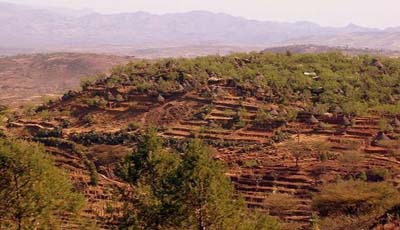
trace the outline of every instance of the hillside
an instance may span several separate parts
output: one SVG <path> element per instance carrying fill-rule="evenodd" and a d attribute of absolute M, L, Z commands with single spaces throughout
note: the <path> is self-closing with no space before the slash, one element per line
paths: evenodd
<path fill-rule="evenodd" d="M 252 54 L 231 55 L 222 57 L 214 56 L 191 59 L 164 59 L 156 62 L 140 61 L 116 68 L 106 77 L 85 85 L 82 91 L 70 91 L 59 100 L 38 108 L 34 113 L 9 115 L 3 132 L 8 136 L 25 138 L 44 143 L 53 155 L 59 166 L 68 170 L 73 180 L 89 201 L 86 216 L 96 219 L 100 228 L 108 229 L 120 223 L 118 211 L 108 212 L 110 204 L 116 211 L 121 208 L 116 191 L 127 186 L 115 171 L 120 160 L 136 147 L 137 139 L 148 127 L 155 127 L 159 136 L 166 140 L 166 147 L 178 145 L 187 139 L 198 138 L 203 140 L 214 149 L 216 159 L 225 163 L 227 167 L 227 174 L 250 209 L 258 208 L 279 218 L 286 229 L 311 229 L 312 221 L 318 218 L 321 229 L 364 229 L 375 224 L 375 220 L 389 210 L 388 206 L 364 220 L 361 216 L 342 216 L 345 211 L 326 216 L 315 204 L 315 195 L 324 190 L 322 186 L 345 181 L 361 181 L 369 186 L 380 185 L 377 181 L 388 184 L 394 189 L 400 189 L 400 156 L 398 152 L 400 128 L 399 116 L 400 110 L 400 61 L 396 59 L 382 57 L 377 60 L 368 55 L 351 57 L 336 53 L 318 54 Z M 98 175 L 98 186 L 89 184 L 94 175 Z M 371 201 L 371 208 L 374 204 L 372 195 L 360 204 Z M 95 164 L 95 169 L 88 167 L 88 160 Z M 334 210 L 336 206 L 325 204 L 325 208 Z M 341 195 L 353 191 L 342 190 Z M 358 203 L 352 209 L 357 211 Z"/>
<path fill-rule="evenodd" d="M 375 49 L 371 49 L 365 48 L 363 49 L 350 47 L 340 46 L 334 46 L 312 45 L 290 45 L 288 46 L 284 46 L 272 47 L 264 49 L 263 52 L 284 53 L 288 51 L 293 53 L 302 54 L 314 54 L 334 52 L 338 52 L 343 54 L 352 56 L 357 55 L 376 55 L 380 56 L 399 57 L 400 53 L 399 51 L 395 51 L 380 49 L 381 50 Z"/>
<path fill-rule="evenodd" d="M 158 48 L 198 46 L 208 46 L 261 47 L 267 47 L 279 45 L 306 44 L 313 44 L 333 46 L 348 46 L 358 48 L 389 49 L 396 50 L 400 49 L 398 42 L 400 34 L 398 28 L 378 29 L 366 28 L 354 25 L 350 25 L 346 27 L 325 27 L 309 22 L 294 22 L 296 23 L 251 20 L 220 13 L 213 13 L 205 11 L 196 11 L 181 13 L 157 15 L 144 12 L 135 12 L 115 14 L 102 14 L 90 11 L 76 12 L 61 10 L 41 9 L 7 3 L 0 3 L 0 23 L 4 26 L 0 27 L 0 54 L 14 54 L 22 51 L 27 52 L 63 52 L 70 51 L 110 53 L 128 55 L 136 55 L 135 50 L 139 50 L 157 47 Z"/>
<path fill-rule="evenodd" d="M 290 44 L 310 44 L 330 46 L 348 46 L 358 48 L 383 49 L 399 50 L 400 46 L 399 42 L 400 35 L 398 30 L 392 30 L 388 29 L 378 32 L 354 32 L 335 35 L 321 36 L 317 36 L 313 35 L 299 39 L 291 39 L 287 41 Z"/>
<path fill-rule="evenodd" d="M 108 55 L 70 53 L 69 53 L 55 53 L 51 54 L 44 54 L 22 55 L 6 57 L 0 58 L 0 86 L 1 90 L 0 95 L 0 104 L 14 107 L 29 102 L 43 102 L 43 97 L 58 97 L 64 92 L 71 89 L 76 89 L 82 79 L 99 74 L 107 72 L 111 67 L 121 64 L 125 64 L 132 60 L 132 57 L 123 57 Z"/>

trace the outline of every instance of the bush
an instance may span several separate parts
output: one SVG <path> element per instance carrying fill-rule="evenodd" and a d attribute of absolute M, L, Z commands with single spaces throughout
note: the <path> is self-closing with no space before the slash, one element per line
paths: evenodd
<path fill-rule="evenodd" d="M 258 162 L 255 160 L 245 160 L 242 165 L 243 167 L 248 168 L 253 168 L 257 166 L 258 166 Z"/>
<path fill-rule="evenodd" d="M 40 138 L 41 137 L 62 137 L 63 133 L 61 128 L 54 128 L 52 129 L 42 129 L 37 132 L 35 136 Z"/>
<path fill-rule="evenodd" d="M 48 110 L 43 110 L 38 113 L 36 114 L 43 120 L 49 121 L 51 117 L 50 114 Z"/>
<path fill-rule="evenodd" d="M 345 152 L 341 154 L 338 158 L 339 161 L 344 164 L 354 165 L 364 160 L 364 157 L 360 152 L 356 151 L 348 151 L 350 152 Z"/>
<path fill-rule="evenodd" d="M 68 120 L 64 119 L 62 119 L 60 126 L 62 128 L 68 128 L 71 124 L 72 123 Z"/>
<path fill-rule="evenodd" d="M 75 97 L 78 93 L 74 91 L 70 90 L 64 94 L 61 99 L 63 101 L 65 101 Z"/>
<path fill-rule="evenodd" d="M 382 212 L 400 201 L 400 193 L 391 185 L 383 182 L 375 183 L 371 183 L 360 181 L 348 180 L 350 181 L 341 181 L 334 183 L 326 184 L 319 188 L 321 192 L 314 195 L 313 200 L 313 207 L 318 210 L 321 216 L 324 217 L 332 215 L 360 215 L 377 212 Z"/>
<path fill-rule="evenodd" d="M 293 195 L 285 193 L 274 193 L 276 194 L 271 194 L 269 195 L 265 198 L 263 203 L 267 206 L 271 214 L 276 215 L 282 215 L 286 213 L 291 210 L 294 210 L 297 206 L 301 204 L 301 203 L 302 202 L 297 199 Z"/>
<path fill-rule="evenodd" d="M 88 114 L 86 115 L 82 118 L 82 122 L 85 124 L 90 125 L 94 123 L 94 119 L 92 115 Z"/>
<path fill-rule="evenodd" d="M 380 131 L 385 132 L 389 132 L 393 131 L 393 128 L 387 120 L 383 119 L 379 120 L 378 124 Z"/>
<path fill-rule="evenodd" d="M 276 130 L 278 131 L 274 131 L 272 138 L 272 140 L 276 143 L 282 142 L 283 141 L 289 139 L 291 135 L 289 135 L 291 134 L 280 130 Z"/>
<path fill-rule="evenodd" d="M 360 172 L 362 173 L 358 173 L 360 174 L 356 177 L 359 179 L 363 181 L 367 181 L 368 179 L 367 174 L 364 172 Z"/>
<path fill-rule="evenodd" d="M 320 154 L 320 159 L 323 163 L 324 162 L 329 160 L 329 157 L 327 153 L 325 152 L 324 152 Z"/>
<path fill-rule="evenodd" d="M 125 100 L 123 96 L 121 94 L 117 94 L 116 98 L 114 99 L 118 102 L 123 102 Z"/>
<path fill-rule="evenodd" d="M 386 180 L 389 175 L 389 171 L 387 169 L 383 168 L 371 168 L 373 169 L 369 169 L 366 173 L 367 179 L 369 181 L 376 182 L 380 182 Z"/>
<path fill-rule="evenodd" d="M 121 131 L 113 133 L 104 133 L 93 131 L 89 131 L 91 132 L 83 133 L 77 133 L 71 136 L 71 139 L 77 143 L 79 143 L 88 146 L 94 144 L 118 145 L 131 142 L 136 141 L 136 136 L 132 134 L 130 134 L 125 131 Z"/>
<path fill-rule="evenodd" d="M 140 125 L 139 124 L 135 122 L 132 122 L 128 124 L 127 132 L 128 131 L 134 131 L 138 129 L 139 129 Z"/>
<path fill-rule="evenodd" d="M 91 107 L 97 107 L 99 108 L 104 107 L 106 106 L 108 102 L 102 97 L 96 96 L 93 98 L 87 98 L 85 101 L 86 104 Z"/>

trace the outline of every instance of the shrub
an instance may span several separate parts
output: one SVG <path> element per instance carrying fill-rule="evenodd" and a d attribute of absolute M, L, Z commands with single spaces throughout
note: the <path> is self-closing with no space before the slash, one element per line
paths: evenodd
<path fill-rule="evenodd" d="M 111 214 L 114 212 L 114 207 L 109 203 L 107 203 L 106 206 L 105 212 Z"/>
<path fill-rule="evenodd" d="M 233 110 L 229 109 L 227 109 L 223 111 L 224 116 L 230 117 L 231 116 L 235 115 L 236 114 Z"/>
<path fill-rule="evenodd" d="M 319 188 L 320 192 L 313 197 L 313 207 L 318 210 L 321 216 L 324 217 L 332 215 L 356 215 L 354 216 L 376 212 L 382 212 L 388 208 L 399 202 L 400 196 L 399 192 L 391 185 L 383 182 L 375 183 L 371 183 L 360 181 L 348 180 L 350 181 L 340 181 L 336 183 L 332 183 L 326 184 Z"/>
<path fill-rule="evenodd" d="M 44 110 L 40 111 L 37 115 L 43 120 L 49 121 L 51 117 L 49 111 L 47 110 Z"/>
<path fill-rule="evenodd" d="M 291 134 L 280 130 L 276 130 L 278 131 L 274 131 L 272 138 L 272 140 L 276 143 L 282 142 L 283 141 L 289 139 L 291 135 L 289 135 Z"/>
<path fill-rule="evenodd" d="M 82 118 L 82 122 L 85 124 L 90 125 L 94 123 L 94 117 L 92 115 L 88 114 L 86 115 Z"/>
<path fill-rule="evenodd" d="M 62 101 L 65 101 L 70 99 L 76 96 L 78 93 L 74 91 L 70 90 L 64 94 L 61 98 Z"/>
<path fill-rule="evenodd" d="M 246 168 L 252 168 L 258 166 L 258 162 L 257 161 L 253 159 L 254 160 L 247 160 L 243 161 L 243 162 L 242 166 Z"/>
<path fill-rule="evenodd" d="M 135 122 L 132 122 L 128 124 L 127 132 L 128 131 L 133 131 L 137 130 L 140 126 L 139 124 Z"/>
<path fill-rule="evenodd" d="M 90 76 L 92 77 L 88 77 L 84 78 L 80 81 L 80 85 L 83 90 L 86 90 L 92 83 L 93 82 L 95 81 L 96 77 Z"/>
<path fill-rule="evenodd" d="M 359 179 L 363 181 L 367 181 L 368 179 L 367 174 L 364 172 L 360 172 L 362 173 L 358 173 L 360 174 L 356 177 Z"/>
<path fill-rule="evenodd" d="M 37 132 L 35 136 L 38 137 L 62 137 L 63 133 L 61 128 L 55 128 L 51 129 L 42 129 Z"/>
<path fill-rule="evenodd" d="M 285 193 L 273 193 L 275 194 L 270 194 L 264 199 L 263 203 L 267 206 L 270 211 L 271 214 L 276 215 L 281 215 L 287 212 L 288 211 L 295 209 L 296 207 L 297 206 L 301 204 L 301 201 L 300 201 L 293 196 L 293 195 Z"/>
<path fill-rule="evenodd" d="M 71 124 L 72 123 L 68 120 L 64 119 L 62 119 L 60 126 L 62 128 L 68 128 Z"/>
<path fill-rule="evenodd" d="M 93 98 L 87 98 L 85 101 L 86 104 L 91 107 L 97 107 L 99 108 L 104 107 L 106 106 L 108 102 L 102 97 L 96 96 Z"/>
<path fill-rule="evenodd" d="M 379 120 L 378 124 L 380 131 L 385 132 L 389 132 L 393 131 L 393 128 L 386 119 L 382 119 L 380 120 Z"/>
<path fill-rule="evenodd" d="M 356 151 L 348 151 L 350 152 L 345 152 L 338 157 L 338 159 L 341 163 L 345 164 L 354 165 L 358 163 L 363 160 L 364 160 L 364 157 L 360 152 Z"/>
<path fill-rule="evenodd" d="M 324 152 L 320 154 L 320 159 L 323 163 L 324 162 L 329 160 L 329 157 L 327 153 L 325 152 Z"/>
<path fill-rule="evenodd" d="M 124 131 L 121 131 L 113 133 L 105 133 L 93 131 L 89 131 L 91 132 L 83 133 L 77 133 L 71 136 L 71 139 L 76 142 L 88 146 L 94 144 L 120 145 L 125 143 L 132 142 L 136 140 L 136 136 L 128 133 Z"/>
<path fill-rule="evenodd" d="M 123 96 L 121 94 L 117 94 L 117 96 L 115 98 L 116 101 L 119 102 L 123 102 L 125 100 Z"/>
<path fill-rule="evenodd" d="M 371 168 L 373 169 L 369 169 L 366 173 L 367 179 L 369 181 L 376 182 L 380 182 L 386 180 L 389 175 L 389 171 L 387 169 L 383 168 Z"/>

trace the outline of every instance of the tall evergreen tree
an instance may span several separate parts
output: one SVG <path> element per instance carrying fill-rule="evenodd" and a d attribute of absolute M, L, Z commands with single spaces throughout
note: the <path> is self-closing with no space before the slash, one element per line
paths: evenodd
<path fill-rule="evenodd" d="M 223 165 L 213 158 L 212 151 L 199 140 L 190 141 L 181 151 L 163 148 L 161 139 L 157 137 L 154 132 L 149 132 L 140 143 L 137 151 L 127 158 L 123 165 L 124 178 L 131 183 L 134 192 L 126 204 L 126 220 L 123 229 L 196 229 L 200 230 L 215 229 L 272 229 L 280 229 L 277 221 L 271 217 L 246 210 L 244 203 L 235 193 L 233 185 L 225 175 Z"/>
<path fill-rule="evenodd" d="M 74 192 L 72 185 L 66 176 L 63 171 L 54 166 L 53 161 L 47 156 L 43 147 L 39 145 L 30 143 L 23 141 L 0 139 L 0 229 L 56 229 L 60 227 L 60 216 L 64 213 L 73 213 L 78 211 L 84 204 L 83 196 Z"/>

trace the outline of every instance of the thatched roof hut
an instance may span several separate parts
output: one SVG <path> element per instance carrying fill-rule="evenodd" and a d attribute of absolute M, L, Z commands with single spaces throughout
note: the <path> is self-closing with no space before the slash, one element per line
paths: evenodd
<path fill-rule="evenodd" d="M 400 128 L 400 122 L 397 118 L 396 116 L 391 123 L 392 126 L 396 128 Z"/>
<path fill-rule="evenodd" d="M 352 124 L 350 120 L 345 116 L 343 116 L 340 121 L 340 125 L 345 126 L 350 126 Z"/>
<path fill-rule="evenodd" d="M 157 98 L 157 101 L 160 103 L 164 103 L 165 101 L 165 99 L 160 93 Z"/>
<path fill-rule="evenodd" d="M 371 144 L 373 145 L 377 145 L 382 141 L 390 141 L 390 138 L 383 132 L 378 132 L 378 133 L 373 140 Z"/>
<path fill-rule="evenodd" d="M 277 110 L 273 109 L 272 108 L 269 112 L 270 114 L 274 116 L 278 116 L 279 114 Z"/>
<path fill-rule="evenodd" d="M 372 61 L 371 65 L 372 65 L 380 69 L 383 69 L 385 67 L 380 61 L 380 60 L 374 58 Z"/>
<path fill-rule="evenodd" d="M 330 113 L 331 112 L 336 114 L 343 113 L 343 110 L 340 106 L 336 105 L 336 106 L 330 109 Z"/>
<path fill-rule="evenodd" d="M 307 119 L 307 123 L 312 124 L 318 124 L 319 122 L 319 120 L 314 117 L 316 116 L 312 115 Z"/>

